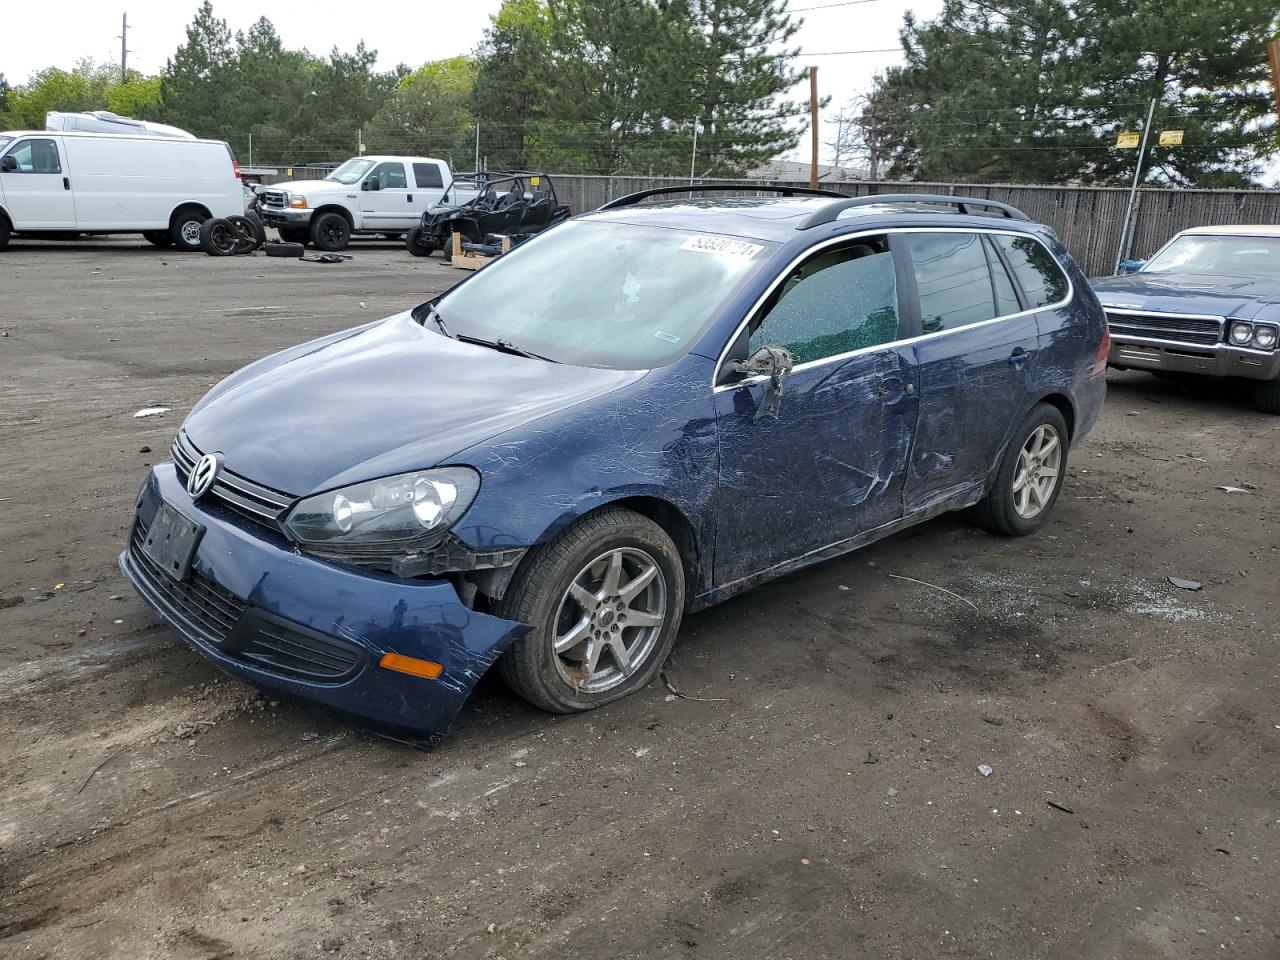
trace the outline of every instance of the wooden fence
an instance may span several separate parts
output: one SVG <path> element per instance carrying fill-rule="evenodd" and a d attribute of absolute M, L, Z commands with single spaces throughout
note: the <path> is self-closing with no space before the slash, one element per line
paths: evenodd
<path fill-rule="evenodd" d="M 1051 226 L 1089 277 L 1112 274 L 1120 243 L 1129 191 L 1123 188 L 1026 185 L 981 185 L 944 183 L 847 181 L 821 184 L 825 188 L 855 196 L 879 193 L 936 193 L 966 195 L 1009 203 L 1025 212 L 1031 218 Z M 1184 190 L 1149 188 L 1140 190 L 1132 257 L 1148 258 L 1175 233 L 1193 226 L 1232 224 L 1280 224 L 1280 191 Z M 593 209 L 610 199 L 650 187 L 685 184 L 687 180 L 664 178 L 554 175 L 558 195 L 577 212 Z M 808 183 L 773 181 L 704 181 L 740 184 L 747 190 L 758 184 L 804 186 Z"/>

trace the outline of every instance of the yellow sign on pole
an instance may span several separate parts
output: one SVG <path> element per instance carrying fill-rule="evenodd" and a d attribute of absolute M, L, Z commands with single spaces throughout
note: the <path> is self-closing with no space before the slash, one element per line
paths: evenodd
<path fill-rule="evenodd" d="M 1165 130 L 1160 132 L 1159 141 L 1159 146 L 1179 146 L 1183 144 L 1184 130 Z"/>
<path fill-rule="evenodd" d="M 1116 147 L 1124 149 L 1137 149 L 1140 143 L 1140 133 L 1136 132 L 1121 132 L 1117 134 Z"/>

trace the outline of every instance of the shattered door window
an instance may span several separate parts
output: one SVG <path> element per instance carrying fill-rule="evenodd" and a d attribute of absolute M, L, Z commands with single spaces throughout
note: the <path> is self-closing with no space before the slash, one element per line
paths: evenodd
<path fill-rule="evenodd" d="M 791 352 L 797 363 L 806 363 L 889 342 L 898 336 L 897 288 L 893 260 L 884 238 L 860 238 L 856 244 L 819 254 L 802 264 L 783 284 L 771 308 L 751 333 L 750 348 L 752 352 L 765 345 L 781 345 Z"/>

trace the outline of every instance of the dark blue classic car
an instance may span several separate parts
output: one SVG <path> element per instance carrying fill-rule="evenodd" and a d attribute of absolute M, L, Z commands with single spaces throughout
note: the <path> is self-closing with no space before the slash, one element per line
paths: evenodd
<path fill-rule="evenodd" d="M 1096 280 L 1092 284 L 1107 312 L 1112 340 L 1110 363 L 1115 368 L 1148 370 L 1158 375 L 1194 375 L 1241 378 L 1252 381 L 1256 405 L 1267 413 L 1280 414 L 1280 257 L 1280 226 L 1225 226 L 1195 228 L 1178 234 L 1150 260 L 1122 263 L 1122 275 Z"/>
<path fill-rule="evenodd" d="M 1043 523 L 1063 485 L 1069 448 L 1094 424 L 1105 394 L 1106 320 L 1088 284 L 1050 231 L 1002 204 L 948 197 L 847 198 L 795 190 L 771 196 L 670 199 L 671 189 L 628 196 L 539 236 L 416 309 L 287 350 L 237 371 L 201 399 L 141 491 L 122 566 L 142 596 L 200 651 L 237 678 L 352 712 L 396 736 L 441 737 L 477 681 L 494 663 L 517 693 L 551 712 L 592 709 L 640 688 L 662 667 L 684 614 L 950 510 L 970 507 L 977 522 L 1006 535 L 1026 534 Z"/>

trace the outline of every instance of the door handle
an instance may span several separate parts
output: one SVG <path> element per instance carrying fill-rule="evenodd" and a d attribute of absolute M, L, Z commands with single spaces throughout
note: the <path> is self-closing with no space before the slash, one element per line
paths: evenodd
<path fill-rule="evenodd" d="M 1016 347 L 1012 352 L 1009 358 L 1010 363 L 1019 368 L 1025 363 L 1030 355 L 1023 347 Z"/>
<path fill-rule="evenodd" d="M 412 194 L 408 194 L 407 196 L 407 200 L 408 204 L 413 202 L 413 198 Z"/>
<path fill-rule="evenodd" d="M 64 189 L 69 191 L 71 188 L 69 177 L 63 177 L 62 180 L 64 187 Z"/>

